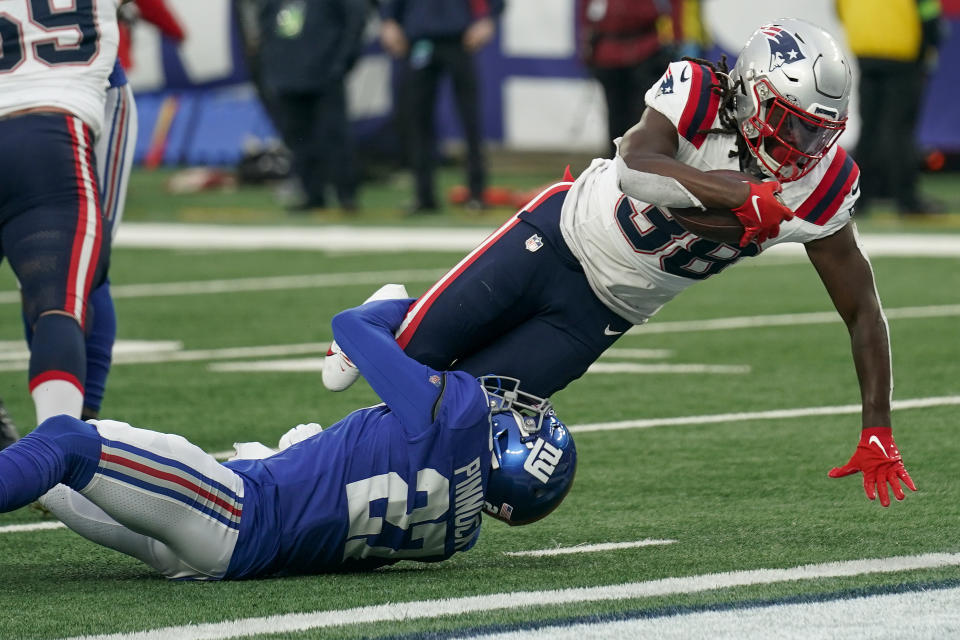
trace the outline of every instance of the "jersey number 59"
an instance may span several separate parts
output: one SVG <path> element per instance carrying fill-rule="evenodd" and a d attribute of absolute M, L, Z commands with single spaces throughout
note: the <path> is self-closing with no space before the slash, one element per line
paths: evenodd
<path fill-rule="evenodd" d="M 94 17 L 93 0 L 75 0 L 71 9 L 54 9 L 50 0 L 27 0 L 30 26 L 50 36 L 32 41 L 32 55 L 40 62 L 49 65 L 88 64 L 96 57 L 98 50 L 98 34 Z M 0 73 L 11 72 L 23 63 L 28 53 L 24 41 L 24 26 L 21 21 L 7 13 L 0 12 Z"/>

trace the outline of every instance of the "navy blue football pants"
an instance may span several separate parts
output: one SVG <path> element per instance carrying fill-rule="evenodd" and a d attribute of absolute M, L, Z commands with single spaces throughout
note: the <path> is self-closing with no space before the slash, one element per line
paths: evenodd
<path fill-rule="evenodd" d="M 543 192 L 429 289 L 411 308 L 397 339 L 408 355 L 435 369 L 457 369 L 477 376 L 491 374 L 518 378 L 524 391 L 546 398 L 583 374 L 632 324 L 606 307 L 592 291 L 580 266 L 563 241 L 559 229 L 560 210 L 571 183 L 560 183 Z"/>
<path fill-rule="evenodd" d="M 20 283 L 25 320 L 35 333 L 31 343 L 30 388 L 52 378 L 66 380 L 83 391 L 86 368 L 82 329 L 88 323 L 88 293 L 104 280 L 108 263 L 110 239 L 103 231 L 91 132 L 81 120 L 68 114 L 32 114 L 0 119 L 0 137 L 4 142 L 4 153 L 0 160 L 0 257 L 8 259 Z M 49 311 L 64 312 L 42 316 Z"/>

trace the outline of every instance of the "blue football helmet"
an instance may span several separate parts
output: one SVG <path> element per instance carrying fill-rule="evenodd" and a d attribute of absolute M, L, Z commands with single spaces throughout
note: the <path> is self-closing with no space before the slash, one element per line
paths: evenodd
<path fill-rule="evenodd" d="M 484 512 L 511 525 L 529 524 L 546 516 L 560 504 L 572 485 L 576 468 L 576 450 L 570 431 L 557 417 L 550 401 L 519 390 L 519 380 L 512 378 L 493 376 L 479 378 L 487 392 L 491 408 L 493 458 L 485 499 Z"/>

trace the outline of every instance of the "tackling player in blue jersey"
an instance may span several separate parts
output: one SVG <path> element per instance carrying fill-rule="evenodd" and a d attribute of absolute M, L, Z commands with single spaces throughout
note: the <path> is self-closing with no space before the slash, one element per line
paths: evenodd
<path fill-rule="evenodd" d="M 572 438 L 547 401 L 521 392 L 517 381 L 435 370 L 404 355 L 393 336 L 413 300 L 373 301 L 334 317 L 335 338 L 386 403 L 353 412 L 338 423 L 264 459 L 238 460 L 220 464 L 183 438 L 105 420 L 86 423 L 65 415 L 53 417 L 0 453 L 0 512 L 14 510 L 46 494 L 42 502 L 72 529 L 91 540 L 136 557 L 168 577 L 182 579 L 230 579 L 373 568 L 405 559 L 436 562 L 475 545 L 483 511 L 511 524 L 525 524 L 544 517 L 564 499 L 575 475 L 576 453 Z"/>

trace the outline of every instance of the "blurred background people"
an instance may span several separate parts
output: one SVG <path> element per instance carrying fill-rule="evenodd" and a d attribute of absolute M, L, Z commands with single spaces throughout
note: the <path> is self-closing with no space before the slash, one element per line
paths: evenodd
<path fill-rule="evenodd" d="M 861 200 L 859 208 L 866 213 L 877 199 L 886 198 L 892 199 L 898 212 L 905 215 L 942 212 L 942 205 L 919 195 L 917 186 L 920 162 L 915 142 L 915 134 L 926 81 L 936 64 L 938 50 L 944 31 L 939 0 L 837 0 L 838 14 L 845 28 L 850 49 L 856 55 L 860 73 L 859 96 L 861 133 L 854 155 L 861 169 Z"/>
<path fill-rule="evenodd" d="M 434 175 L 437 162 L 435 119 L 439 80 L 446 74 L 451 78 L 456 106 L 464 132 L 467 153 L 466 166 L 469 195 L 466 206 L 472 209 L 483 209 L 483 197 L 486 184 L 486 169 L 481 136 L 481 118 L 477 75 L 473 55 L 494 38 L 497 20 L 503 10 L 503 0 L 385 0 L 381 6 L 383 21 L 381 32 L 381 44 L 393 57 L 406 59 L 406 73 L 402 93 L 406 109 L 411 162 L 415 180 L 415 198 L 410 213 L 426 213 L 438 211 L 438 203 Z"/>
<path fill-rule="evenodd" d="M 678 51 L 680 19 L 681 0 L 577 0 L 578 51 L 582 61 L 602 87 L 606 103 L 609 145 L 611 158 L 615 150 L 612 140 L 622 135 L 639 120 L 645 106 L 644 94 L 658 80 Z"/>
<path fill-rule="evenodd" d="M 121 5 L 118 16 L 119 40 L 117 58 L 123 69 L 130 69 L 134 63 L 132 51 L 132 34 L 133 26 L 138 20 L 142 20 L 155 26 L 163 36 L 177 43 L 181 43 L 185 39 L 186 34 L 180 21 L 171 11 L 164 0 L 134 0 Z"/>
<path fill-rule="evenodd" d="M 357 171 L 353 147 L 350 139 L 346 105 L 345 78 L 359 55 L 369 8 L 368 0 L 263 0 L 260 12 L 260 60 L 264 89 L 271 95 L 272 111 L 283 139 L 293 156 L 293 173 L 298 177 L 303 189 L 303 197 L 291 203 L 290 208 L 297 211 L 328 207 L 327 187 L 332 184 L 340 208 L 353 211 L 357 206 Z"/>

